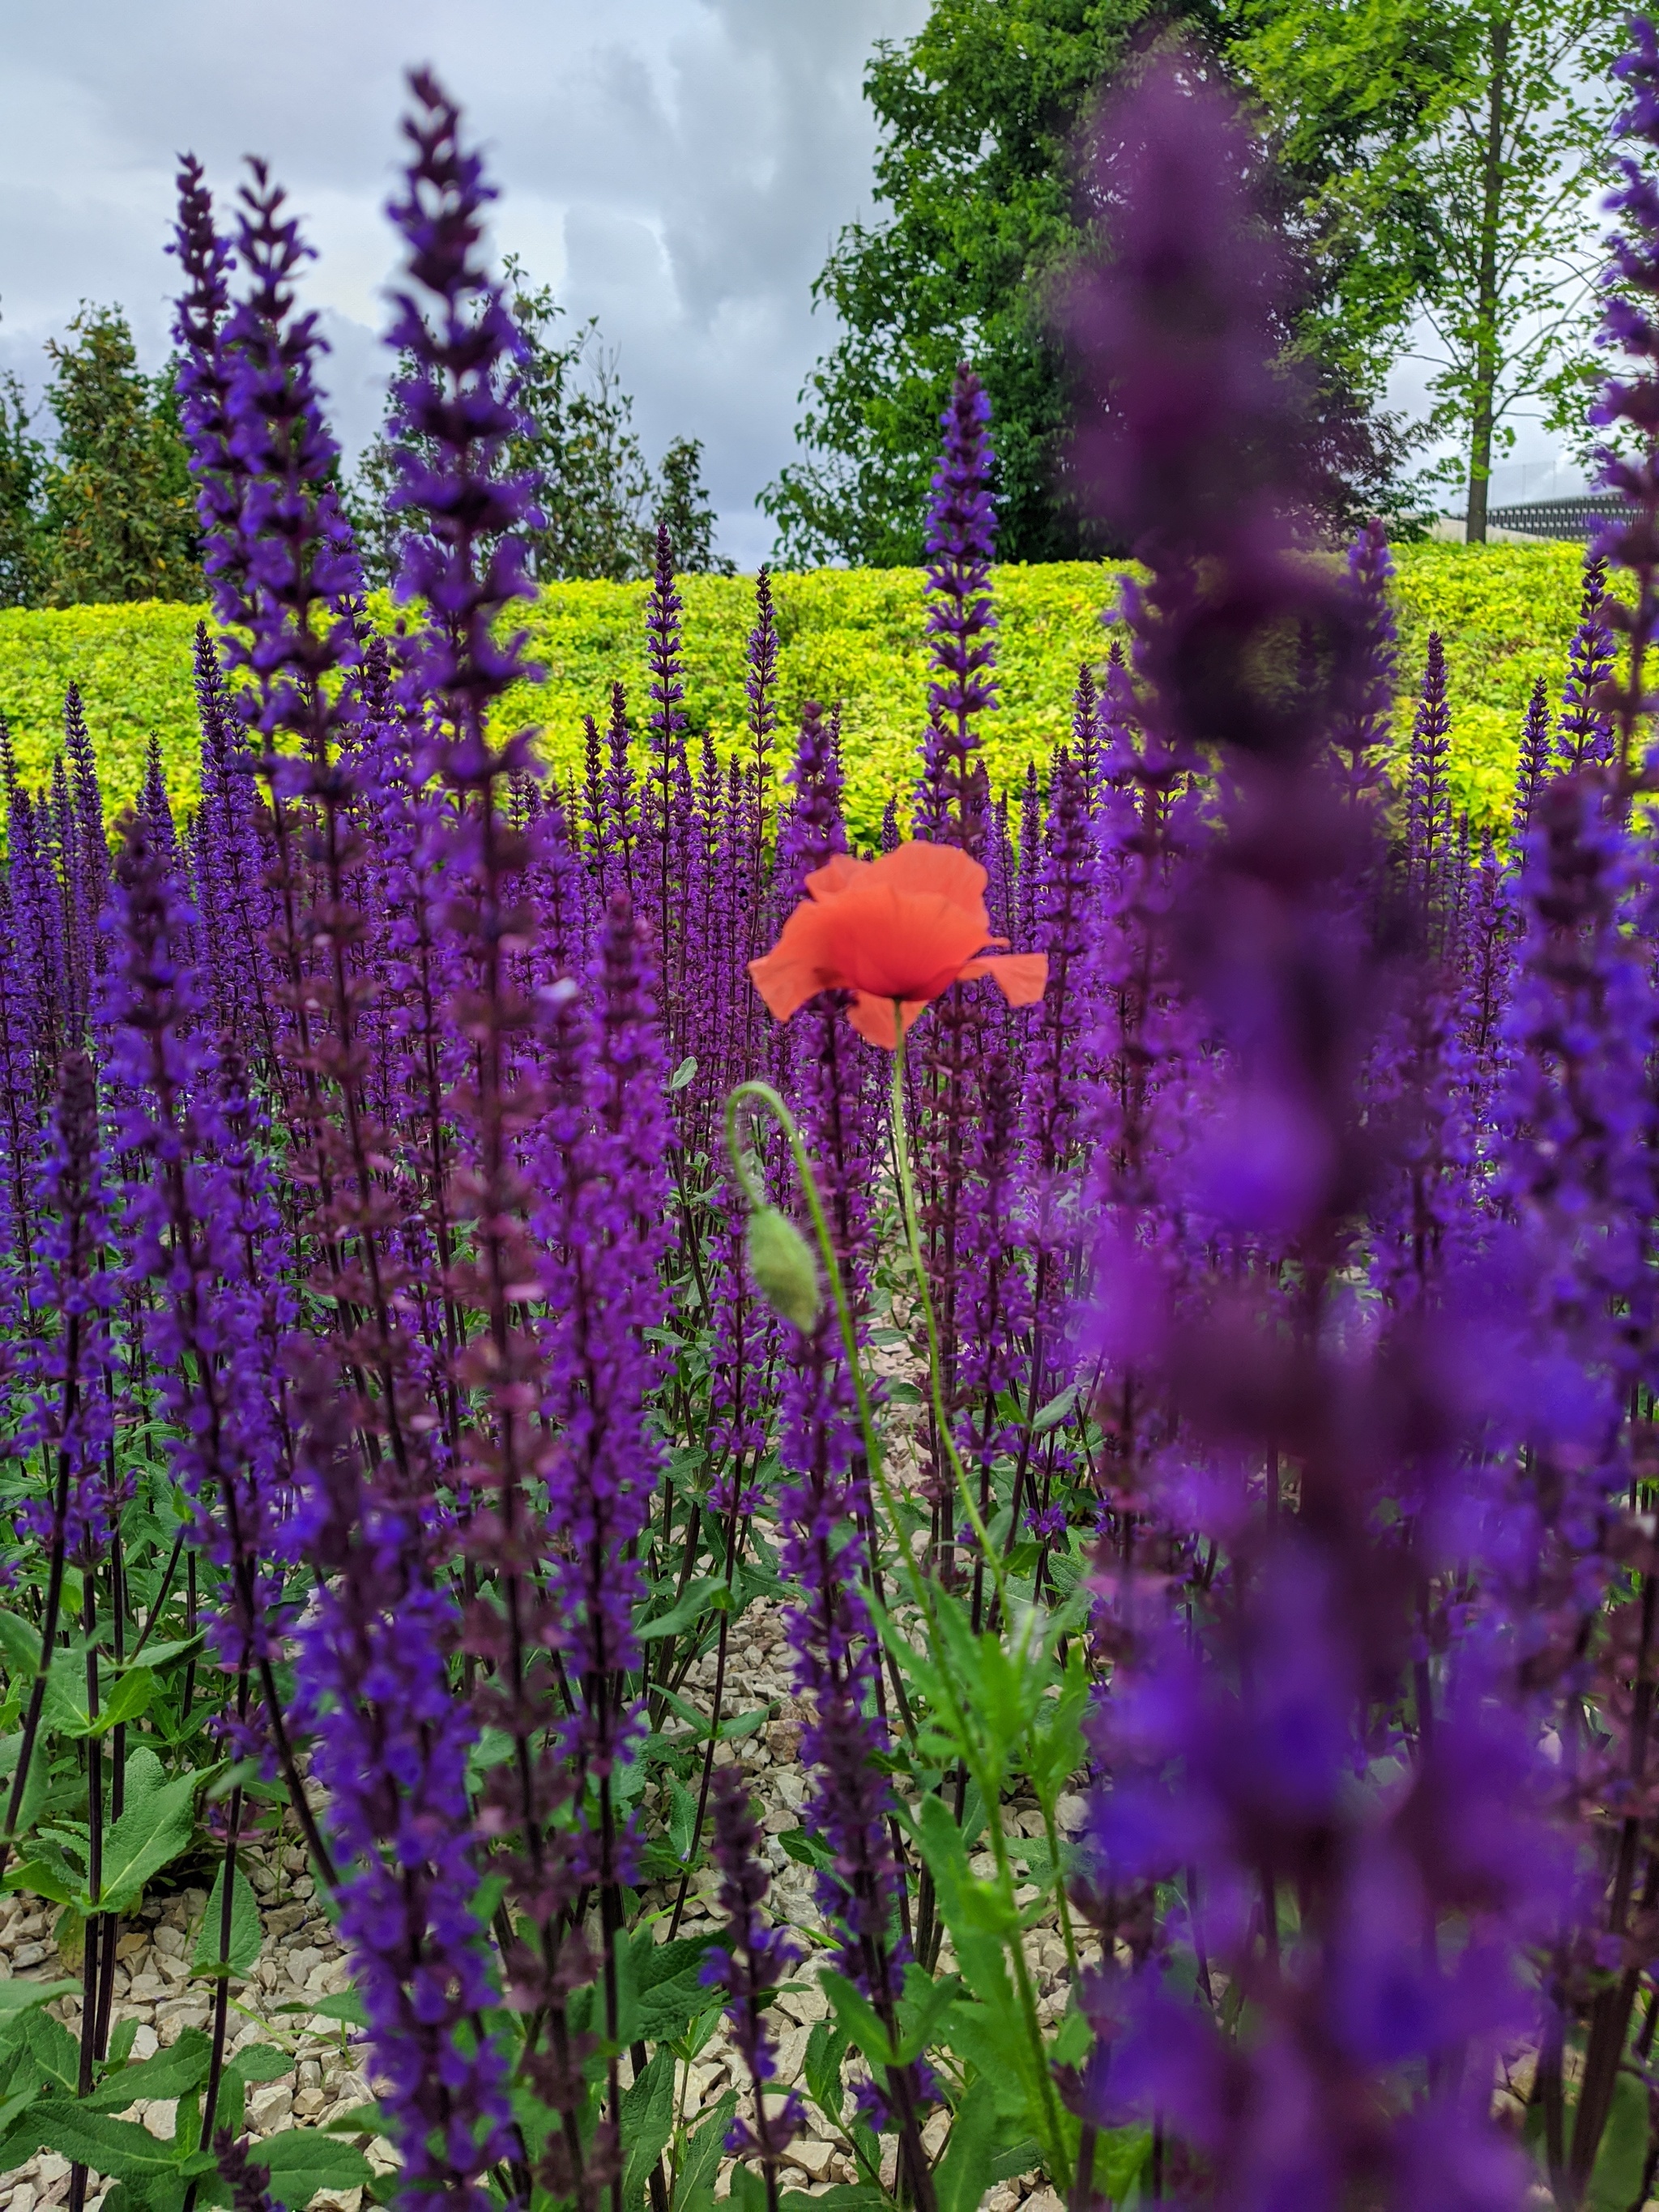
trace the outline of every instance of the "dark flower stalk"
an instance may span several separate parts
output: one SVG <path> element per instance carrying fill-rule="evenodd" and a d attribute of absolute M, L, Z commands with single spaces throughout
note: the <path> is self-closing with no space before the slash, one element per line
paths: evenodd
<path fill-rule="evenodd" d="M 1529 829 L 1540 792 L 1553 771 L 1553 743 L 1546 679 L 1540 676 L 1534 681 L 1522 727 L 1518 756 L 1512 810 L 1511 842 L 1517 846 Z"/>
<path fill-rule="evenodd" d="M 1613 634 L 1606 616 L 1607 562 L 1603 556 L 1592 552 L 1585 566 L 1579 623 L 1570 645 L 1561 711 L 1556 726 L 1560 763 L 1567 772 L 1584 766 L 1604 764 L 1610 756 L 1611 726 L 1602 703 L 1602 690 L 1613 674 L 1615 657 Z"/>
<path fill-rule="evenodd" d="M 1605 342 L 1625 362 L 1590 410 L 1590 422 L 1613 434 L 1599 456 L 1599 483 L 1624 498 L 1622 515 L 1597 532 L 1591 555 L 1627 572 L 1636 589 L 1632 605 L 1609 598 L 1597 611 L 1628 642 L 1622 667 L 1612 670 L 1587 705 L 1607 716 L 1613 757 L 1621 776 L 1635 768 L 1640 725 L 1651 707 L 1646 654 L 1659 623 L 1659 327 L 1653 306 L 1659 295 L 1659 182 L 1652 173 L 1651 151 L 1659 143 L 1659 38 L 1650 20 L 1639 15 L 1631 19 L 1631 48 L 1613 67 L 1629 97 L 1617 128 L 1637 149 L 1618 158 L 1620 182 L 1606 204 L 1623 226 L 1612 238 L 1603 314 Z M 1620 450 L 1620 433 L 1628 437 L 1630 451 Z"/>
<path fill-rule="evenodd" d="M 927 524 L 927 635 L 932 641 L 933 677 L 928 691 L 929 720 L 917 796 L 916 834 L 936 842 L 954 842 L 979 858 L 989 825 L 990 792 L 975 721 L 997 699 L 993 635 L 997 623 L 988 583 L 996 538 L 996 513 L 988 485 L 993 458 L 988 435 L 989 401 L 974 371 L 964 363 L 957 368 L 949 402 L 939 420 L 944 446 L 933 477 Z"/>
<path fill-rule="evenodd" d="M 1398 672 L 1397 630 L 1390 597 L 1395 569 L 1382 524 L 1373 519 L 1354 541 L 1348 554 L 1348 584 L 1357 613 L 1358 653 L 1351 698 L 1336 727 L 1333 745 L 1340 785 L 1352 802 L 1379 799 L 1386 791 L 1392 714 Z"/>
<path fill-rule="evenodd" d="M 672 549 L 665 525 L 657 526 L 653 578 L 647 605 L 646 635 L 651 708 L 647 725 L 649 764 L 645 781 L 646 831 L 653 848 L 652 890 L 670 1051 L 678 1049 L 673 1027 L 680 1001 L 687 939 L 676 906 L 676 892 L 685 878 L 692 795 L 685 745 L 684 665 L 681 657 L 682 600 L 675 586 Z"/>
<path fill-rule="evenodd" d="M 1450 860 L 1451 800 L 1445 780 L 1450 722 L 1443 647 L 1438 633 L 1431 633 L 1411 743 L 1407 799 L 1407 870 L 1425 915 L 1440 915 L 1449 887 L 1444 881 Z"/>
<path fill-rule="evenodd" d="M 38 1235 L 34 1313 L 57 1315 L 59 1326 L 49 1335 L 36 1334 L 28 1354 L 27 1408 L 14 1448 L 21 1455 L 39 1449 L 48 1486 L 46 1498 L 27 1512 L 27 1528 L 46 1550 L 47 1569 L 37 1669 L 29 1690 L 0 1838 L 0 1876 L 15 1845 L 38 1743 L 47 1681 L 62 1616 L 65 1568 L 71 1555 L 107 1534 L 111 1504 L 104 1483 L 108 1402 L 100 1382 L 110 1354 L 107 1314 L 112 1286 L 103 1267 L 108 1233 L 94 1067 L 86 1054 L 76 1051 L 63 1059 L 34 1201 Z"/>
<path fill-rule="evenodd" d="M 769 1875 L 757 1851 L 762 1839 L 741 1768 L 735 1765 L 717 1771 L 714 1790 L 714 1860 L 721 1877 L 717 1899 L 726 1924 L 702 1969 L 704 1984 L 725 1991 L 732 2036 L 750 2080 L 754 2102 L 754 2124 L 735 2119 L 726 2148 L 735 2155 L 757 2159 L 764 2178 L 769 2212 L 777 2212 L 779 2166 L 791 2141 L 805 2124 L 805 2111 L 793 2087 L 783 2094 L 781 2103 L 770 2087 L 777 2071 L 774 2045 L 764 2016 L 765 2003 L 800 1957 L 799 1948 L 787 1934 L 768 1925 L 758 1913 L 770 1887 Z"/>

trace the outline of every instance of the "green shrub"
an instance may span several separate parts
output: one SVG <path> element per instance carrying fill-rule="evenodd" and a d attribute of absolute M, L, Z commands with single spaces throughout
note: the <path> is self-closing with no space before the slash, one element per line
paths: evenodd
<path fill-rule="evenodd" d="M 1429 629 L 1441 629 L 1451 675 L 1455 788 L 1478 819 L 1500 817 L 1507 802 L 1521 719 L 1533 679 L 1543 672 L 1555 692 L 1576 614 L 1580 552 L 1571 545 L 1473 549 L 1434 544 L 1403 549 L 1398 556 L 1404 686 L 1399 719 L 1403 737 Z M 39 781 L 60 743 L 63 690 L 71 677 L 81 684 L 111 805 L 136 795 L 149 732 L 158 734 L 176 797 L 192 802 L 198 770 L 190 645 L 198 609 L 151 603 L 0 613 L 0 697 L 26 781 Z M 823 571 L 775 579 L 780 633 L 781 750 L 787 752 L 789 719 L 805 698 L 842 702 L 852 821 L 871 836 L 888 794 L 908 787 L 925 718 L 927 664 L 920 570 Z M 1001 568 L 996 574 L 1001 707 L 984 721 L 992 775 L 1008 785 L 1065 734 L 1078 663 L 1103 658 L 1108 642 L 1101 616 L 1116 595 L 1115 563 Z M 611 678 L 626 682 L 636 723 L 644 717 L 643 584 L 579 582 L 549 586 L 524 615 L 547 681 L 510 693 L 501 710 L 512 727 L 539 724 L 545 756 L 562 776 L 580 767 L 585 711 L 603 721 Z M 696 732 L 709 731 L 723 752 L 743 734 L 744 643 L 752 617 L 752 585 L 743 578 L 686 577 L 686 710 Z"/>

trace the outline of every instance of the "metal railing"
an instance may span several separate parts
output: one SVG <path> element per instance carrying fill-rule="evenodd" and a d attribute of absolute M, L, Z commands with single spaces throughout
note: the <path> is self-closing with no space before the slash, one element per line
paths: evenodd
<path fill-rule="evenodd" d="M 1617 518 L 1626 504 L 1614 493 L 1593 493 L 1563 498 L 1532 501 L 1489 508 L 1488 526 L 1547 539 L 1588 540 L 1600 523 Z"/>

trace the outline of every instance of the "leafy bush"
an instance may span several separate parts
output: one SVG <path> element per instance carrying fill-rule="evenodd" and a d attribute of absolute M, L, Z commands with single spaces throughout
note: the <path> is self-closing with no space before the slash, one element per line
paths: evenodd
<path fill-rule="evenodd" d="M 1443 631 L 1451 678 L 1454 797 L 1480 817 L 1499 815 L 1507 803 L 1526 695 L 1540 673 L 1555 685 L 1577 602 L 1579 549 L 1553 545 L 1473 549 L 1433 544 L 1401 550 L 1397 560 L 1405 685 L 1398 713 L 1402 742 L 1430 629 Z M 39 781 L 61 743 L 62 694 L 71 678 L 81 685 L 109 797 L 118 805 L 137 796 L 149 732 L 159 736 L 174 795 L 194 801 L 198 741 L 190 674 L 190 635 L 206 610 L 155 603 L 0 613 L 0 699 L 27 781 Z M 894 569 L 781 575 L 774 580 L 781 641 L 779 690 L 787 722 L 808 698 L 842 702 L 849 820 L 864 836 L 873 836 L 887 795 L 909 781 L 927 679 L 921 570 Z M 1005 787 L 1045 757 L 1066 729 L 1079 662 L 1104 656 L 1101 611 L 1113 603 L 1120 563 L 1001 567 L 994 574 L 1001 707 L 987 719 L 985 748 L 994 780 Z M 585 712 L 603 720 L 608 684 L 617 677 L 643 702 L 645 585 L 579 581 L 547 586 L 524 615 L 547 682 L 509 691 L 500 711 L 506 728 L 540 724 L 547 757 L 562 775 L 580 764 Z M 753 580 L 707 575 L 684 578 L 688 718 L 724 749 L 743 727 L 744 645 L 752 617 Z M 389 600 L 376 598 L 372 611 L 388 627 L 395 618 Z"/>

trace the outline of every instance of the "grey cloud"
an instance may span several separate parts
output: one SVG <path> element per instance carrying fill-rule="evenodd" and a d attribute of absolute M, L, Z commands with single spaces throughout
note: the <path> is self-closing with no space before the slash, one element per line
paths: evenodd
<path fill-rule="evenodd" d="M 40 386 L 40 339 L 63 326 L 82 297 L 121 300 L 149 359 L 164 353 L 171 264 L 163 258 L 176 151 L 191 146 L 226 192 L 242 153 L 265 152 L 290 189 L 321 256 L 311 288 L 334 349 L 328 378 L 342 440 L 359 445 L 378 416 L 377 331 L 392 252 L 379 212 L 393 174 L 403 69 L 429 59 L 465 105 L 502 191 L 495 237 L 555 286 L 573 315 L 599 314 L 652 453 L 681 432 L 702 438 L 726 550 L 752 563 L 769 535 L 752 499 L 789 453 L 797 390 L 830 332 L 811 312 L 810 285 L 838 228 L 867 205 L 873 127 L 860 92 L 864 64 L 877 38 L 907 36 L 926 15 L 923 0 L 617 0 L 603 12 L 574 0 L 473 0 L 464 9 L 413 0 L 290 0 L 276 38 L 268 13 L 207 0 L 85 0 L 73 10 L 0 0 L 8 64 L 0 99 L 0 359 Z"/>

